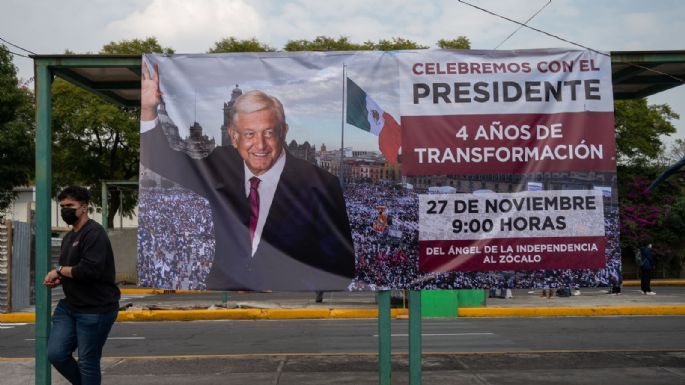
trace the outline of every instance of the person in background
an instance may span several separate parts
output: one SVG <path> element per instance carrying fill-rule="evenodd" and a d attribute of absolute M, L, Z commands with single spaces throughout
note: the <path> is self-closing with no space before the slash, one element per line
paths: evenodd
<path fill-rule="evenodd" d="M 46 287 L 52 288 L 62 285 L 65 297 L 58 302 L 52 318 L 52 328 L 48 342 L 48 358 L 52 365 L 72 384 L 101 384 L 101 370 L 100 365 L 102 350 L 112 326 L 118 315 L 120 291 L 115 282 L 115 271 L 113 251 L 107 233 L 101 225 L 88 217 L 89 193 L 85 188 L 78 186 L 70 186 L 61 191 L 57 196 L 61 210 L 61 218 L 73 228 L 63 238 L 58 266 L 46 275 L 43 282 Z M 73 353 L 78 348 L 78 361 L 74 360 Z"/>
<path fill-rule="evenodd" d="M 640 266 L 641 274 L 641 289 L 644 295 L 655 295 L 656 293 L 651 290 L 651 275 L 656 266 L 655 259 L 652 250 L 652 244 L 650 243 L 645 245 L 640 248 L 640 252 L 642 256 L 642 265 Z"/>

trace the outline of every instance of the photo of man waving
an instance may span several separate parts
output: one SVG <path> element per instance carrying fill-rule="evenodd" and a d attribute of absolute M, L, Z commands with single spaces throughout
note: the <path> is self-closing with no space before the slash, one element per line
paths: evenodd
<path fill-rule="evenodd" d="M 311 163 L 295 157 L 284 148 L 288 128 L 283 107 L 278 98 L 257 90 L 249 91 L 237 98 L 231 108 L 231 121 L 228 131 L 232 146 L 218 146 L 207 157 L 195 159 L 170 147 L 158 117 L 158 108 L 162 101 L 159 67 L 155 64 L 151 70 L 144 61 L 142 72 L 141 99 L 141 165 L 205 198 L 211 207 L 215 241 L 214 260 L 205 284 L 208 289 L 235 290 L 280 290 L 287 291 L 345 290 L 354 275 L 354 252 L 349 222 L 341 187 L 338 178 Z"/>

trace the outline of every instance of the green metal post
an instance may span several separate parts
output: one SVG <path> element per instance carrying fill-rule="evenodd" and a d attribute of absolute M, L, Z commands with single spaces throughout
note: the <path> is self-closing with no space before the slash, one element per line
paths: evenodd
<path fill-rule="evenodd" d="M 379 312 L 378 317 L 379 355 L 379 385 L 391 385 L 391 310 L 391 292 L 387 290 L 382 290 L 377 292 L 377 300 Z"/>
<path fill-rule="evenodd" d="M 422 370 L 421 363 L 422 355 L 422 347 L 421 308 L 421 290 L 410 290 L 409 297 L 409 385 L 421 385 Z"/>
<path fill-rule="evenodd" d="M 50 211 L 51 197 L 51 133 L 51 92 L 52 74 L 47 64 L 37 61 L 35 65 L 37 106 L 36 115 L 36 164 L 35 171 L 36 193 L 35 230 L 35 289 L 36 299 L 35 316 L 36 320 L 35 329 L 35 385 L 45 385 L 51 383 L 51 372 L 47 354 L 47 347 L 50 330 L 51 298 L 51 291 L 43 285 L 43 280 L 50 268 L 51 256 L 51 215 Z"/>
<path fill-rule="evenodd" d="M 107 183 L 106 181 L 102 181 L 101 199 L 102 215 L 102 224 L 103 228 L 107 229 L 108 223 L 108 194 L 107 187 L 108 189 Z"/>

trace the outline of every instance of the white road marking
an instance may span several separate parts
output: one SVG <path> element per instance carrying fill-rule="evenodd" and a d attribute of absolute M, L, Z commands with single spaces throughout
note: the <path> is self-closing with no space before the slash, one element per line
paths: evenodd
<path fill-rule="evenodd" d="M 0 329 L 9 329 L 13 328 L 17 326 L 24 326 L 29 324 L 27 323 L 0 323 Z"/>
<path fill-rule="evenodd" d="M 147 338 L 145 337 L 108 337 L 108 340 L 144 340 Z M 31 338 L 27 339 L 23 339 L 26 341 L 35 341 L 35 339 Z"/>
<path fill-rule="evenodd" d="M 446 336 L 464 336 L 487 335 L 493 335 L 496 333 L 484 332 L 475 332 L 473 333 L 437 333 L 433 334 L 429 333 L 423 333 L 422 335 L 423 337 Z M 410 335 L 408 334 L 391 334 L 391 337 L 407 337 Z M 379 335 L 374 333 L 373 337 L 379 337 Z"/>

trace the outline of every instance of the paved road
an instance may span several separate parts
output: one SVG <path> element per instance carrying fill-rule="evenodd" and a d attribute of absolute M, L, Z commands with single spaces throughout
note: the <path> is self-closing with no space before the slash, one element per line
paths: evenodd
<path fill-rule="evenodd" d="M 336 353 L 352 354 L 377 352 L 377 323 L 372 320 L 255 320 L 251 321 L 221 321 L 116 323 L 105 349 L 105 356 L 235 355 L 241 354 Z M 685 350 L 685 316 L 661 316 L 657 317 L 599 317 L 472 319 L 423 320 L 423 351 L 427 353 L 436 352 L 524 352 L 547 351 L 656 351 Z M 32 357 L 34 331 L 32 324 L 0 326 L 0 357 Z M 392 325 L 392 342 L 394 352 L 407 352 L 407 321 L 395 320 Z"/>
<path fill-rule="evenodd" d="M 652 317 L 528 318 L 423 320 L 423 384 L 566 384 L 611 383 L 624 385 L 637 384 L 685 384 L 685 317 Z M 103 359 L 104 384 L 178 385 L 240 384 L 263 385 L 270 384 L 376 384 L 378 376 L 376 322 L 369 320 L 310 320 L 258 321 L 219 321 L 120 323 L 115 325 Z M 33 383 L 33 325 L 0 325 L 0 384 L 9 385 Z M 408 384 L 406 348 L 407 320 L 393 322 L 393 384 Z M 53 384 L 66 384 L 53 370 Z"/>

